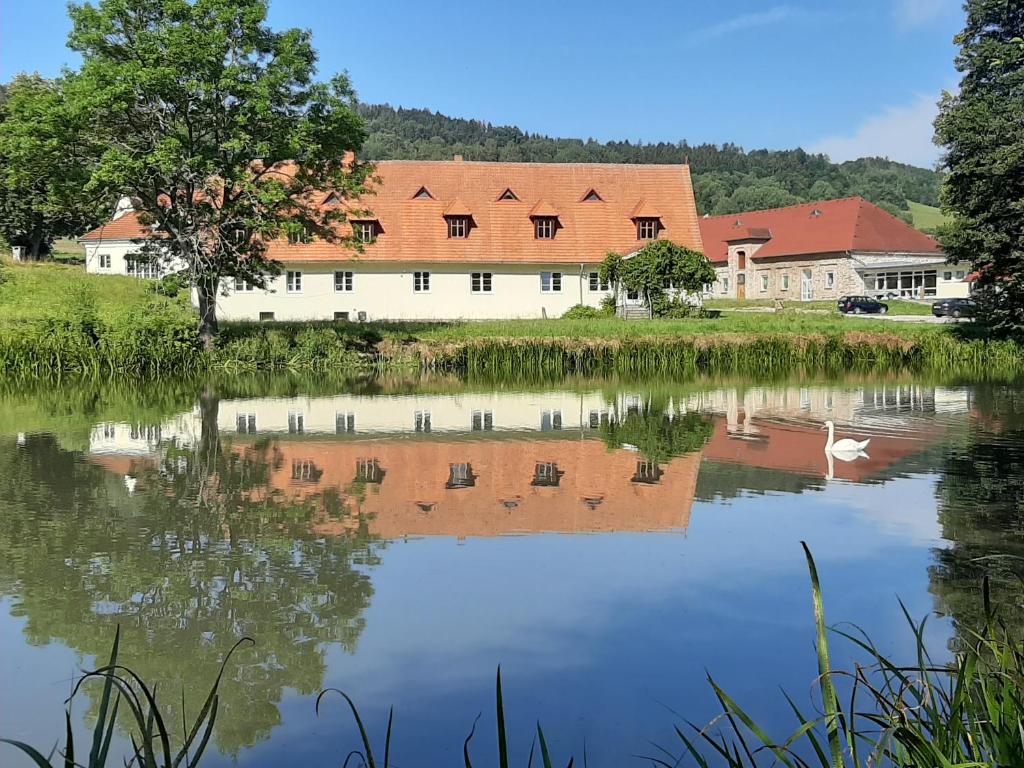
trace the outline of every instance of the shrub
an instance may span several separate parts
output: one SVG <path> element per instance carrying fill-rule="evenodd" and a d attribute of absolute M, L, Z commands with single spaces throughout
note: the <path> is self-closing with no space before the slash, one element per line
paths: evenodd
<path fill-rule="evenodd" d="M 177 298 L 186 288 L 187 283 L 179 274 L 169 274 L 157 280 L 150 282 L 147 287 L 149 291 L 158 295 L 170 298 Z"/>
<path fill-rule="evenodd" d="M 607 312 L 604 306 L 597 308 L 581 304 L 577 304 L 565 312 L 562 316 L 563 319 L 594 319 L 608 317 L 611 313 Z"/>

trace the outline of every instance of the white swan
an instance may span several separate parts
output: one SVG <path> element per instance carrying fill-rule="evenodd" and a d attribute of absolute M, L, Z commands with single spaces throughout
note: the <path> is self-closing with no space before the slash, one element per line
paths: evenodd
<path fill-rule="evenodd" d="M 835 431 L 833 422 L 830 420 L 824 423 L 823 429 L 828 428 L 828 437 L 825 447 L 825 451 L 834 455 L 844 460 L 848 461 L 864 453 L 871 440 L 858 441 L 848 438 L 844 438 L 837 441 L 834 438 Z"/>

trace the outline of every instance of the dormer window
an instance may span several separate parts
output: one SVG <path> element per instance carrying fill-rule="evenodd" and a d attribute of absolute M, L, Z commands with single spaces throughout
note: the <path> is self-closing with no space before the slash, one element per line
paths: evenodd
<path fill-rule="evenodd" d="M 466 216 L 447 216 L 448 232 L 448 237 L 452 239 L 464 239 L 468 237 L 470 226 L 470 217 Z"/>
<path fill-rule="evenodd" d="M 558 221 L 557 217 L 544 217 L 534 217 L 535 233 L 535 239 L 554 239 L 557 228 Z"/>
<path fill-rule="evenodd" d="M 518 197 L 510 188 L 506 188 L 505 190 L 498 198 L 499 201 L 519 201 Z"/>
<path fill-rule="evenodd" d="M 327 206 L 336 206 L 341 204 L 341 199 L 340 195 L 336 192 L 332 192 L 323 200 L 322 205 Z"/>
<path fill-rule="evenodd" d="M 417 192 L 414 194 L 413 199 L 418 199 L 420 200 L 427 199 L 431 200 L 435 198 L 425 186 L 419 188 Z"/>
<path fill-rule="evenodd" d="M 362 243 L 373 243 L 376 239 L 378 232 L 377 222 L 374 220 L 366 220 L 364 221 L 353 221 L 353 227 L 354 233 L 357 240 Z"/>
<path fill-rule="evenodd" d="M 580 202 L 602 202 L 603 199 L 598 193 L 595 189 L 590 189 L 583 197 Z"/>
<path fill-rule="evenodd" d="M 637 240 L 657 240 L 659 232 L 661 228 L 660 223 L 660 219 L 651 217 L 652 218 L 636 218 L 637 234 Z"/>
<path fill-rule="evenodd" d="M 287 240 L 290 245 L 304 244 L 308 244 L 312 239 L 310 234 L 305 227 L 300 226 L 295 228 L 289 229 L 287 233 Z"/>

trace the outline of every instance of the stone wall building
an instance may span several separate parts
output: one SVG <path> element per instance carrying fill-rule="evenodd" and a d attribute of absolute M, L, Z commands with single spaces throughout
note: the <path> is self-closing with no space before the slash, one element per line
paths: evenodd
<path fill-rule="evenodd" d="M 738 214 L 701 218 L 700 225 L 705 252 L 714 264 L 718 278 L 711 290 L 712 297 L 803 301 L 836 299 L 849 295 L 865 295 L 880 298 L 926 299 L 968 296 L 969 264 L 947 264 L 937 241 L 863 199 L 855 197 Z"/>

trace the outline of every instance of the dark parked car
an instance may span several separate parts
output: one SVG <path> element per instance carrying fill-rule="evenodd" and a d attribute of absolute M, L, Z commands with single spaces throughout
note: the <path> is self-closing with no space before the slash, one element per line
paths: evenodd
<path fill-rule="evenodd" d="M 842 313 L 863 314 L 871 314 L 875 313 L 886 314 L 889 308 L 888 305 L 868 296 L 847 296 L 839 299 L 837 304 L 838 310 Z"/>
<path fill-rule="evenodd" d="M 972 318 L 976 316 L 977 312 L 977 305 L 973 300 L 965 298 L 955 298 L 951 299 L 945 299 L 937 301 L 932 304 L 932 314 L 936 317 L 941 317 L 946 316 L 955 318 L 966 317 Z"/>

